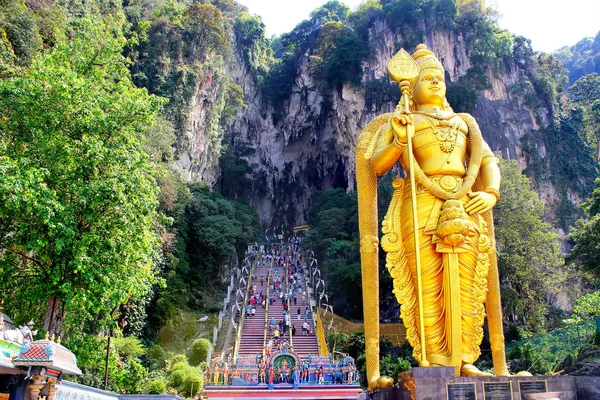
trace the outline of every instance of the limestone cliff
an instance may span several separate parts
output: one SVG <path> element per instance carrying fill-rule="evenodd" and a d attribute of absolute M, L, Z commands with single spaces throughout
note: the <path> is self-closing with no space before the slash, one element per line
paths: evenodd
<path fill-rule="evenodd" d="M 393 110 L 399 97 L 398 91 L 386 74 L 387 63 L 405 40 L 402 34 L 389 28 L 384 19 L 377 19 L 369 29 L 369 46 L 372 54 L 364 61 L 360 88 L 347 85 L 324 93 L 312 77 L 309 60 L 316 50 L 310 47 L 299 58 L 294 84 L 290 96 L 275 107 L 266 101 L 264 91 L 256 82 L 240 52 L 236 51 L 236 62 L 230 65 L 232 79 L 242 87 L 248 108 L 237 115 L 236 121 L 229 130 L 231 143 L 244 142 L 256 151 L 246 157 L 252 171 L 252 202 L 256 207 L 265 227 L 285 225 L 290 226 L 307 223 L 306 211 L 311 203 L 311 190 L 340 187 L 352 192 L 355 186 L 354 169 L 354 148 L 361 129 L 375 116 Z M 532 160 L 546 159 L 548 136 L 541 131 L 557 116 L 552 104 L 540 100 L 534 105 L 517 89 L 531 74 L 531 67 L 515 59 L 503 61 L 502 69 L 483 68 L 489 85 L 478 91 L 473 113 L 478 120 L 485 138 L 493 150 L 505 158 L 516 159 L 537 184 L 539 194 L 548 206 L 549 218 L 556 217 L 556 209 L 562 200 L 560 190 L 552 180 L 537 175 L 531 167 Z M 423 38 L 428 47 L 434 50 L 446 68 L 448 85 L 459 82 L 468 75 L 473 66 L 471 59 L 472 47 L 460 29 L 438 29 L 424 19 L 414 27 L 424 33 Z M 213 182 L 214 165 L 195 169 L 194 178 Z M 581 191 L 574 190 L 569 186 L 566 190 L 570 202 L 579 203 L 582 199 Z M 580 176 L 579 180 L 585 185 L 592 182 L 594 177 Z M 199 150 L 204 141 L 193 132 Z M 196 103 L 193 108 L 201 116 L 202 103 Z M 192 129 L 201 132 L 202 120 L 198 117 L 199 124 Z M 524 150 L 523 144 L 525 136 L 530 146 Z M 372 89 L 375 85 L 379 88 L 376 94 Z M 181 163 L 191 165 L 187 159 Z"/>
<path fill-rule="evenodd" d="M 182 143 L 178 146 L 179 150 L 176 164 L 182 168 L 189 180 L 194 181 L 203 181 L 212 188 L 215 184 L 219 175 L 218 161 L 221 147 L 222 131 L 219 121 L 224 105 L 223 97 L 225 90 L 224 78 L 212 69 L 208 69 L 201 78 L 192 97 L 192 102 L 187 119 L 186 129 L 179 139 Z"/>

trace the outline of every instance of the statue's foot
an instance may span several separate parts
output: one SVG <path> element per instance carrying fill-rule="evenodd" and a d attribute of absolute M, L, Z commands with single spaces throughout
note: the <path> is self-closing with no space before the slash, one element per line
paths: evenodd
<path fill-rule="evenodd" d="M 532 374 L 530 372 L 526 371 L 521 371 L 517 373 L 516 372 L 515 376 L 532 376 Z"/>
<path fill-rule="evenodd" d="M 393 386 L 394 384 L 394 379 L 388 376 L 381 376 L 369 382 L 369 390 L 372 391 L 378 389 L 388 388 Z"/>
<path fill-rule="evenodd" d="M 473 365 L 464 362 L 461 368 L 461 376 L 471 377 L 474 376 L 493 376 L 493 374 L 489 373 L 483 372 Z"/>
<path fill-rule="evenodd" d="M 394 381 L 392 377 L 386 376 L 380 376 L 377 381 L 377 387 L 380 388 L 389 388 L 393 386 L 394 385 Z"/>

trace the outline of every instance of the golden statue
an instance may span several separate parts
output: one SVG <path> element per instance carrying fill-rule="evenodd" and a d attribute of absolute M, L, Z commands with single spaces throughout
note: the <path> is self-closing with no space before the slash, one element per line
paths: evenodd
<path fill-rule="evenodd" d="M 394 293 L 401 306 L 401 315 L 414 356 L 422 366 L 453 366 L 457 376 L 486 375 L 472 365 L 480 355 L 484 318 L 487 312 L 495 374 L 509 375 L 505 357 L 499 285 L 491 211 L 499 197 L 500 174 L 496 158 L 484 140 L 475 119 L 469 114 L 455 114 L 446 101 L 445 73 L 441 63 L 425 45 L 419 45 L 412 57 L 402 49 L 388 64 L 388 74 L 401 86 L 402 98 L 395 112 L 381 115 L 369 123 L 359 137 L 356 152 L 357 179 L 367 366 L 367 377 L 371 391 L 386 384 L 379 373 L 379 334 L 377 177 L 386 173 L 399 161 L 409 178 L 395 178 L 393 197 L 383 223 L 382 247 L 387 253 L 386 266 L 394 281 Z"/>

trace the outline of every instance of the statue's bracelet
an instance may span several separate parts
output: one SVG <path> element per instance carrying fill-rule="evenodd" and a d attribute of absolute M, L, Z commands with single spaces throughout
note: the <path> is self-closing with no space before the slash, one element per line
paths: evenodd
<path fill-rule="evenodd" d="M 490 187 L 485 189 L 484 192 L 494 195 L 496 197 L 496 201 L 498 201 L 500 197 L 500 193 L 497 189 Z"/>
<path fill-rule="evenodd" d="M 407 146 L 407 143 L 403 143 L 399 141 L 397 137 L 395 137 L 393 141 L 393 143 L 396 147 L 401 148 L 403 148 Z"/>

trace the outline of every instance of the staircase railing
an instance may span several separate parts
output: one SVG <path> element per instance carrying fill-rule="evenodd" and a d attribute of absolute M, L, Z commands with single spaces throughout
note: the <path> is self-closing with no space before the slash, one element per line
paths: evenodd
<path fill-rule="evenodd" d="M 322 349 L 322 346 L 318 336 L 317 329 L 318 312 L 316 314 L 313 309 L 311 302 L 312 297 L 310 284 L 309 286 L 307 281 L 305 284 L 308 302 L 310 311 L 311 311 L 311 316 L 313 323 L 314 328 L 315 326 L 315 335 L 317 335 L 317 339 L 319 350 L 319 355 L 322 355 L 322 352 L 327 351 Z M 317 314 L 317 317 L 314 315 Z M 326 349 L 326 344 L 325 347 Z"/>
<path fill-rule="evenodd" d="M 264 328 L 263 351 L 263 357 L 266 356 L 266 349 L 268 325 L 268 311 L 270 302 L 269 295 L 270 297 L 271 277 L 271 273 L 272 263 L 271 261 L 271 266 L 268 273 L 267 280 L 266 298 L 265 311 L 265 323 Z"/>
<path fill-rule="evenodd" d="M 288 322 L 288 327 L 290 342 L 290 349 L 293 353 L 293 337 L 291 329 L 292 320 L 291 315 L 291 309 L 289 291 L 288 268 L 288 264 L 286 264 L 285 267 L 284 271 L 286 278 L 286 284 L 287 304 L 288 308 L 287 312 Z"/>
<path fill-rule="evenodd" d="M 316 312 L 317 318 L 317 323 L 315 329 L 315 331 L 317 338 L 319 349 L 319 356 L 329 356 L 329 351 L 326 343 L 324 331 L 322 322 L 321 313 L 321 309 L 318 307 Z"/>
<path fill-rule="evenodd" d="M 248 277 L 247 285 L 246 287 L 243 305 L 237 331 L 236 333 L 236 337 L 233 356 L 233 363 L 236 364 L 239 350 L 243 325 L 245 318 L 245 311 L 248 301 L 249 289 L 250 289 L 256 263 L 256 257 L 252 264 Z"/>

